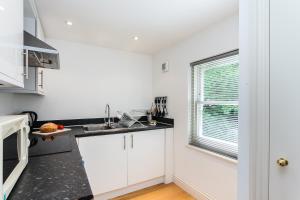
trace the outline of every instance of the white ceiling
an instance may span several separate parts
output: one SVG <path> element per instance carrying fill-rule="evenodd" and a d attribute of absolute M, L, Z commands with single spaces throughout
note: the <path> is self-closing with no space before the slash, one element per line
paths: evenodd
<path fill-rule="evenodd" d="M 52 38 L 96 44 L 101 46 L 129 51 L 151 54 L 189 37 L 205 27 L 237 12 L 238 8 L 238 0 L 36 0 L 37 7 L 46 36 Z M 70 27 L 65 24 L 65 20 L 71 20 L 74 24 Z M 133 36 L 139 36 L 139 41 L 133 40 Z"/>

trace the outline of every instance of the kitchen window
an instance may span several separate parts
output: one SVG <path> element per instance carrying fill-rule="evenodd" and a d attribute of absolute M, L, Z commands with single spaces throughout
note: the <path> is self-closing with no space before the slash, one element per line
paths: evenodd
<path fill-rule="evenodd" d="M 191 113 L 191 118 L 190 122 L 191 126 L 190 145 L 196 146 L 220 154 L 237 159 L 238 151 L 238 135 L 239 89 L 239 68 L 238 49 L 227 53 L 191 63 Z"/>

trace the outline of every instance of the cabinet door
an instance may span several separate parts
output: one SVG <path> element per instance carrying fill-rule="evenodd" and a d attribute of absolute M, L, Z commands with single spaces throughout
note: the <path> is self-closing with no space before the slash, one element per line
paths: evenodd
<path fill-rule="evenodd" d="M 1 81 L 10 84 L 23 87 L 23 51 L 23 1 L 17 0 L 4 0 L 0 2 L 0 25 L 1 29 L 0 34 L 0 73 Z"/>
<path fill-rule="evenodd" d="M 25 79 L 24 82 L 24 89 L 30 91 L 36 91 L 36 87 L 37 71 L 36 73 L 37 68 L 33 67 L 29 67 L 28 70 L 28 79 Z"/>
<path fill-rule="evenodd" d="M 117 134 L 115 135 L 95 136 L 91 137 L 87 137 L 79 138 L 79 149 L 84 162 L 85 169 L 94 195 L 103 193 L 122 188 L 127 186 L 127 163 L 126 140 L 126 134 Z"/>
<path fill-rule="evenodd" d="M 28 79 L 25 79 L 24 82 L 24 89 L 12 90 L 13 92 L 20 93 L 25 93 L 38 94 L 43 95 L 44 93 L 44 68 L 30 67 L 28 69 Z"/>
<path fill-rule="evenodd" d="M 153 179 L 154 178 L 160 177 L 164 175 L 165 141 L 165 130 L 153 130 L 151 131 L 136 132 L 129 135 L 129 143 L 130 145 L 128 151 L 128 184 L 130 185 L 134 184 Z"/>

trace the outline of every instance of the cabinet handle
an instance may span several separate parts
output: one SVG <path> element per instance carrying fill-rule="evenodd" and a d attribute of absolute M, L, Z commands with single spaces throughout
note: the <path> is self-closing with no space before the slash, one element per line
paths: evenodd
<path fill-rule="evenodd" d="M 126 136 L 124 135 L 123 139 L 124 137 L 124 144 L 123 142 L 124 148 L 125 151 L 126 149 Z"/>
<path fill-rule="evenodd" d="M 131 136 L 131 148 L 135 147 L 134 146 L 133 133 Z"/>
<path fill-rule="evenodd" d="M 44 71 L 42 71 L 40 72 L 41 76 L 41 84 L 39 85 L 43 90 L 44 82 Z"/>
<path fill-rule="evenodd" d="M 24 74 L 23 74 L 25 78 L 25 79 L 29 79 L 29 57 L 28 59 L 29 55 L 28 56 L 29 52 L 27 48 L 24 53 L 23 51 L 23 53 L 25 56 L 25 63 Z"/>
<path fill-rule="evenodd" d="M 41 71 L 41 86 L 43 89 L 44 85 L 44 71 Z"/>

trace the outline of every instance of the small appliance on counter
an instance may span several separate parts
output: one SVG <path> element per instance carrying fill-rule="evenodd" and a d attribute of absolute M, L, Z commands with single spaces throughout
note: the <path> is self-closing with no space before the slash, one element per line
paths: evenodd
<path fill-rule="evenodd" d="M 0 145 L 3 149 L 0 154 L 1 159 L 0 160 L 0 170 L 3 176 L 0 176 L 0 180 L 1 186 L 0 190 L 1 192 L 1 199 L 7 199 L 18 179 L 21 175 L 28 162 L 28 148 L 29 144 L 28 135 L 30 129 L 27 124 L 29 118 L 25 115 L 14 115 L 9 116 L 0 116 Z"/>
<path fill-rule="evenodd" d="M 30 128 L 31 132 L 33 128 L 35 122 L 37 121 L 38 117 L 37 113 L 33 111 L 24 111 L 20 113 L 20 115 L 24 115 L 24 114 L 28 116 L 28 124 Z"/>
<path fill-rule="evenodd" d="M 33 130 L 33 127 L 35 122 L 36 122 L 38 118 L 38 114 L 36 112 L 32 111 L 24 111 L 19 114 L 21 115 L 27 115 L 28 117 L 28 124 L 30 128 L 30 134 Z M 34 146 L 37 142 L 38 141 L 36 137 L 31 137 L 29 138 L 30 140 L 30 147 Z"/>

